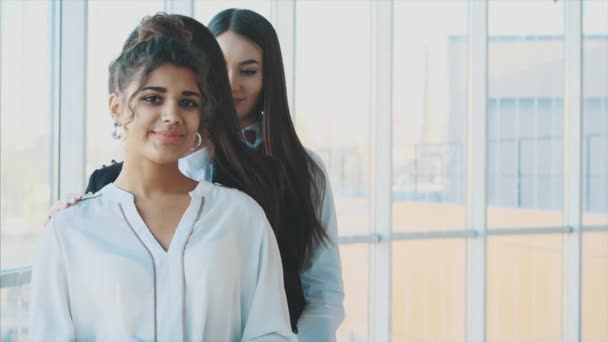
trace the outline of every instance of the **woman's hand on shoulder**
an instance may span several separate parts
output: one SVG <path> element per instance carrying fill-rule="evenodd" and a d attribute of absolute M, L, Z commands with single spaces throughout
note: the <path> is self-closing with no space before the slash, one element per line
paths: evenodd
<path fill-rule="evenodd" d="M 82 194 L 68 194 L 65 199 L 60 200 L 57 202 L 50 208 L 45 221 L 44 222 L 43 226 L 46 226 L 54 214 L 73 205 L 74 205 L 82 200 L 83 196 Z"/>

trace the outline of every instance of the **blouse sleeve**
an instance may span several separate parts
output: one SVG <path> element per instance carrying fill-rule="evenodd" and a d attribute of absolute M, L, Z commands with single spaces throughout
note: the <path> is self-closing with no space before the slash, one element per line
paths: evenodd
<path fill-rule="evenodd" d="M 254 276 L 256 282 L 252 297 L 248 300 L 249 304 L 243 332 L 242 341 L 297 341 L 296 336 L 292 334 L 286 297 L 284 289 L 282 265 L 278 247 L 274 234 L 261 208 L 258 208 L 259 214 L 252 218 L 252 224 L 261 224 L 263 233 L 257 249 L 257 255 L 252 255 L 252 260 L 247 265 L 252 266 L 257 264 L 257 272 Z"/>
<path fill-rule="evenodd" d="M 55 229 L 55 215 L 53 217 L 43 232 L 32 267 L 29 336 L 29 341 L 48 341 L 49 337 L 53 335 L 54 341 L 75 341 L 75 335 L 70 312 L 67 279 L 61 248 Z"/>
<path fill-rule="evenodd" d="M 320 244 L 314 252 L 308 266 L 301 274 L 301 279 L 305 297 L 307 303 L 298 322 L 298 338 L 300 342 L 325 341 L 336 341 L 336 333 L 337 329 L 344 319 L 344 310 L 343 305 L 344 293 L 340 258 L 338 245 L 337 221 L 334 201 L 329 179 L 322 163 L 318 157 L 313 155 L 324 174 L 326 179 L 321 210 L 319 214 L 321 223 L 329 239 L 325 244 Z"/>

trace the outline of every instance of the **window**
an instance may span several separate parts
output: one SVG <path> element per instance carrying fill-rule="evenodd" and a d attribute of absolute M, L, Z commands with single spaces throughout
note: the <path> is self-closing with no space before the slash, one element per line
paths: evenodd
<path fill-rule="evenodd" d="M 326 166 L 336 205 L 340 235 L 369 233 L 369 203 L 370 133 L 369 129 L 370 113 L 370 1 L 351 2 L 335 1 L 316 2 L 312 1 L 297 1 L 296 8 L 295 122 L 298 134 L 304 145 L 320 156 Z M 347 340 L 368 340 L 368 280 L 361 278 L 369 266 L 368 246 L 364 245 L 341 247 L 344 272 L 346 318 L 339 331 L 340 338 Z M 340 24 L 336 26 L 336 18 L 340 18 Z"/>
<path fill-rule="evenodd" d="M 563 199 L 562 194 L 563 174 L 562 170 L 563 114 L 563 2 L 541 2 L 533 3 L 489 2 L 488 83 L 488 223 L 489 227 L 503 227 L 558 226 L 562 224 L 561 210 Z M 542 15 L 545 20 L 537 21 L 537 15 Z"/>
<path fill-rule="evenodd" d="M 0 290 L 0 337 L 2 341 L 22 338 L 26 336 L 28 292 L 27 280 L 6 270 L 29 266 L 37 237 L 43 228 L 42 224 L 55 195 L 56 179 L 55 137 L 56 131 L 56 77 L 55 41 L 54 28 L 54 4 L 48 1 L 2 1 L 0 13 L 0 72 L 2 76 L 0 85 L 1 139 L 1 164 L 0 263 L 3 275 Z"/>
<path fill-rule="evenodd" d="M 562 226 L 562 216 L 563 158 L 563 121 L 564 71 L 564 2 L 488 2 L 488 146 L 488 197 L 487 220 L 488 228 L 520 228 Z M 562 339 L 561 330 L 554 328 L 560 325 L 563 310 L 562 301 L 563 255 L 562 234 L 549 235 L 493 236 L 487 239 L 487 304 L 487 341 L 517 340 L 553 341 Z"/>
<path fill-rule="evenodd" d="M 1 261 L 3 269 L 28 266 L 34 243 L 54 196 L 55 176 L 54 167 L 55 99 L 53 95 L 54 85 L 54 55 L 52 17 L 52 8 L 49 2 L 12 2 L 2 2 L 2 50 L 1 66 L 2 72 L 1 101 L 2 177 L 2 204 L 1 208 L 2 256 Z"/>
<path fill-rule="evenodd" d="M 396 1 L 393 7 L 393 40 L 392 191 L 392 233 L 436 232 L 465 229 L 466 149 L 468 17 L 467 1 L 460 1 L 438 4 L 434 2 L 408 1 Z M 461 341 L 465 339 L 465 240 L 416 240 L 396 241 L 392 242 L 391 305 L 391 338 L 396 341 L 436 340 L 441 341 Z"/>

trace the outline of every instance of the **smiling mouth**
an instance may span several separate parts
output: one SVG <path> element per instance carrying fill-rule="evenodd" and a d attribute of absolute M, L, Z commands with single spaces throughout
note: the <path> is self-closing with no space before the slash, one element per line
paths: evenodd
<path fill-rule="evenodd" d="M 152 135 L 156 137 L 160 142 L 170 144 L 174 144 L 179 142 L 182 141 L 185 136 L 184 134 L 176 133 L 178 132 L 158 131 L 151 131 Z"/>

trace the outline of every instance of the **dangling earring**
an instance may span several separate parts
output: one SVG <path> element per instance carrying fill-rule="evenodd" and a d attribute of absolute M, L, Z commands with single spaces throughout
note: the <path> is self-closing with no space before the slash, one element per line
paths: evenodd
<path fill-rule="evenodd" d="M 200 133 L 197 132 L 196 135 L 197 140 L 197 144 L 193 147 L 192 146 L 191 151 L 195 151 L 196 150 L 201 146 L 202 142 L 202 138 L 200 134 Z"/>
<path fill-rule="evenodd" d="M 119 131 L 119 126 L 117 122 L 115 122 L 113 123 L 112 138 L 115 140 L 119 140 L 122 138 L 122 134 Z"/>

